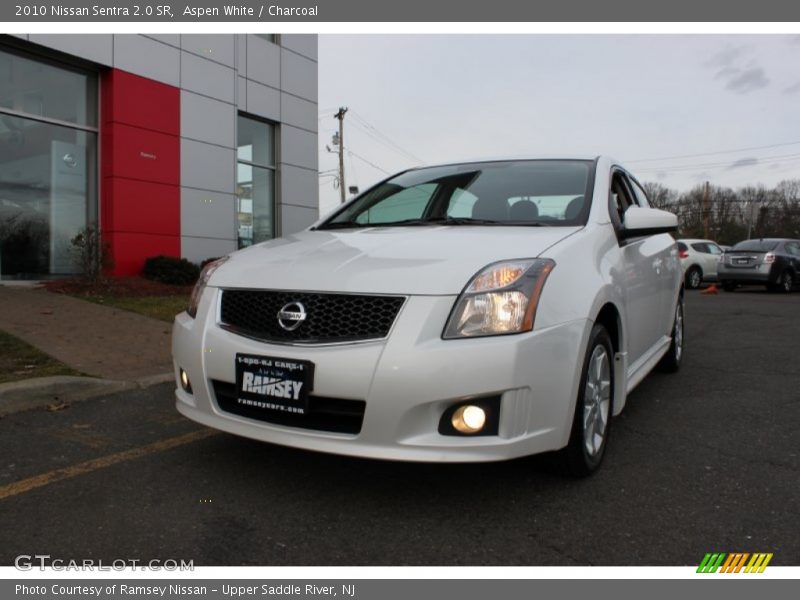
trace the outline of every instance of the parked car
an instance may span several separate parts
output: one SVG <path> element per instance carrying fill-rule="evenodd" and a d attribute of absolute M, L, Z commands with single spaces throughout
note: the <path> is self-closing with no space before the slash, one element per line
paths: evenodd
<path fill-rule="evenodd" d="M 720 257 L 723 253 L 722 249 L 715 241 L 699 239 L 677 239 L 680 260 L 685 278 L 685 286 L 689 289 L 697 289 L 702 283 L 717 280 L 717 265 Z"/>
<path fill-rule="evenodd" d="M 739 284 L 763 284 L 771 291 L 791 292 L 798 281 L 798 273 L 800 273 L 800 239 L 765 238 L 746 240 L 738 243 L 721 258 L 718 267 L 718 274 L 722 287 L 727 291 L 733 291 Z"/>
<path fill-rule="evenodd" d="M 378 184 L 305 231 L 249 247 L 206 266 L 193 293 L 189 309 L 176 317 L 172 337 L 178 411 L 195 421 L 234 434 L 293 447 L 371 458 L 445 462 L 493 461 L 558 450 L 572 473 L 585 476 L 599 467 L 608 443 L 610 417 L 623 411 L 628 393 L 660 362 L 667 370 L 677 370 L 683 356 L 683 280 L 675 242 L 668 232 L 676 230 L 676 215 L 650 207 L 642 187 L 618 162 L 604 157 L 591 159 L 487 161 L 409 169 Z"/>

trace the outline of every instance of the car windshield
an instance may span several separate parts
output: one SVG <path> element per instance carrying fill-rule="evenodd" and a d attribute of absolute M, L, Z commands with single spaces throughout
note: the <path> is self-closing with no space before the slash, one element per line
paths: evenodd
<path fill-rule="evenodd" d="M 585 224 L 590 205 L 585 199 L 590 197 L 594 162 L 571 160 L 534 160 L 459 164 L 408 171 L 381 183 L 364 193 L 325 222 L 319 229 L 332 229 L 354 227 L 430 225 L 434 224 L 463 225 L 572 226 Z"/>
<path fill-rule="evenodd" d="M 744 251 L 767 252 L 774 250 L 778 246 L 778 241 L 768 240 L 747 240 L 740 242 L 733 246 L 732 251 Z"/>

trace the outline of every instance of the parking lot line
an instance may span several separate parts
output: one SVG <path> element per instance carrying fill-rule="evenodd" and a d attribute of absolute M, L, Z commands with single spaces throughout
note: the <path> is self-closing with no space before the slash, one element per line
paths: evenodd
<path fill-rule="evenodd" d="M 145 456 L 168 450 L 183 445 L 208 438 L 219 434 L 220 432 L 210 429 L 205 429 L 166 439 L 150 444 L 54 470 L 0 487 L 0 500 L 27 492 L 62 480 L 74 477 Z"/>

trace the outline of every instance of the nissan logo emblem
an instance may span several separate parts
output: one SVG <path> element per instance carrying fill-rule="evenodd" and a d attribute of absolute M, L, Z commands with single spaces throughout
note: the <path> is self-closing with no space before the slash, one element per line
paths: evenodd
<path fill-rule="evenodd" d="M 291 302 L 280 309 L 277 314 L 278 323 L 283 330 L 292 331 L 298 328 L 303 322 L 307 318 L 307 314 L 303 305 L 299 302 Z"/>

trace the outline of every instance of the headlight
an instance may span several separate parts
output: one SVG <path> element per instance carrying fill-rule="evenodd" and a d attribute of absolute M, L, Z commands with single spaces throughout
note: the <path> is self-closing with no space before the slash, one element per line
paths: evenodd
<path fill-rule="evenodd" d="M 203 292 L 211 276 L 216 269 L 229 259 L 228 255 L 219 259 L 209 263 L 203 268 L 190 296 L 189 305 L 186 311 L 193 319 L 196 315 L 198 306 Z"/>
<path fill-rule="evenodd" d="M 457 300 L 443 333 L 444 339 L 510 334 L 532 330 L 535 314 L 542 288 L 549 274 L 556 265 L 552 259 L 520 259 L 488 265 L 474 276 Z"/>

